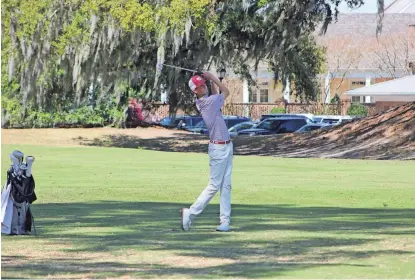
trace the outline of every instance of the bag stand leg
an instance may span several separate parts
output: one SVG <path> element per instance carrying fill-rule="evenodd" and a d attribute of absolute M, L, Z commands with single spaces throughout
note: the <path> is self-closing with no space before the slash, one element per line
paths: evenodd
<path fill-rule="evenodd" d="M 33 215 L 31 211 L 30 212 L 30 213 L 32 220 L 33 227 L 34 231 L 34 235 L 38 235 L 36 233 L 35 223 Z"/>

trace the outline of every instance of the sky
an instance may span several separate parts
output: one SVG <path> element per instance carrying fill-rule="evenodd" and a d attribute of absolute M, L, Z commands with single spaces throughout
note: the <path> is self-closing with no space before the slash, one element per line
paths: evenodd
<path fill-rule="evenodd" d="M 377 0 L 365 0 L 365 4 L 360 7 L 360 8 L 353 10 L 349 9 L 349 8 L 345 2 L 343 2 L 339 5 L 339 9 L 340 13 L 377 13 Z M 385 8 L 393 2 L 395 0 L 384 0 L 385 6 Z"/>

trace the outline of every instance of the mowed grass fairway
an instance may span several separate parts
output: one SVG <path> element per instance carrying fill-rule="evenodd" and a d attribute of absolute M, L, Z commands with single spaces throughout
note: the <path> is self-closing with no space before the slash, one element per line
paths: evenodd
<path fill-rule="evenodd" d="M 238 156 L 234 157 L 232 232 L 222 233 L 214 231 L 219 222 L 219 195 L 215 197 L 189 233 L 180 231 L 180 208 L 190 206 L 208 182 L 208 154 L 158 152 L 134 149 L 81 147 L 51 147 L 2 145 L 2 184 L 9 164 L 9 153 L 16 148 L 35 157 L 34 174 L 38 199 L 32 206 L 38 236 L 2 236 L 1 278 L 264 278 L 415 278 L 415 161 L 379 161 L 304 159 L 285 159 L 268 157 Z"/>

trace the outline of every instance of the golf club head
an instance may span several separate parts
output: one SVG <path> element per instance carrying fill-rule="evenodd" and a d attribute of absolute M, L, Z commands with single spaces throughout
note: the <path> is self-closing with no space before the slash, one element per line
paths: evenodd
<path fill-rule="evenodd" d="M 26 171 L 25 173 L 27 177 L 30 177 L 32 174 L 32 166 L 34 162 L 35 158 L 36 157 L 31 156 L 27 156 L 26 159 Z"/>
<path fill-rule="evenodd" d="M 13 152 L 13 156 L 19 160 L 19 164 L 21 164 L 23 161 L 24 154 L 20 151 L 18 150 L 14 150 Z"/>
<path fill-rule="evenodd" d="M 19 172 L 20 168 L 20 164 L 19 160 L 14 154 L 14 153 L 13 151 L 10 155 L 10 159 L 13 164 L 13 169 L 16 174 Z"/>

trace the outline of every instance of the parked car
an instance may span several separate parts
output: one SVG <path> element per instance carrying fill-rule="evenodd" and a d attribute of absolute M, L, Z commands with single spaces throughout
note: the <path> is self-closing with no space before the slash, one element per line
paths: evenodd
<path fill-rule="evenodd" d="M 164 127 L 169 128 L 177 127 L 177 126 L 180 121 L 178 118 L 181 116 L 177 116 L 174 118 L 170 117 L 166 117 L 160 120 L 159 125 Z"/>
<path fill-rule="evenodd" d="M 205 129 L 207 132 L 207 127 L 204 121 L 202 119 L 200 122 L 196 124 L 197 125 L 191 128 L 188 128 L 186 129 L 187 131 L 197 133 L 204 134 Z"/>
<path fill-rule="evenodd" d="M 179 122 L 177 126 L 178 129 L 182 129 L 187 130 L 196 127 L 196 126 L 199 122 L 203 120 L 202 116 L 201 116 L 195 115 L 197 116 L 187 116 L 181 117 Z"/>
<path fill-rule="evenodd" d="M 289 114 L 282 113 L 278 114 L 265 114 L 261 115 L 260 121 L 271 118 L 302 118 L 312 122 L 316 122 L 314 120 L 314 115 L 312 114 Z"/>
<path fill-rule="evenodd" d="M 169 128 L 173 128 L 184 129 L 193 127 L 202 120 L 203 120 L 201 116 L 193 115 L 195 116 L 183 115 L 179 115 L 173 118 L 171 117 L 166 117 L 161 120 L 160 123 L 161 126 Z"/>
<path fill-rule="evenodd" d="M 276 118 L 265 119 L 253 128 L 240 131 L 238 135 L 248 135 L 252 136 L 259 135 L 266 135 L 275 134 L 290 133 L 294 132 L 308 123 L 312 123 L 310 120 L 299 117 L 298 118 L 290 117 L 287 118 L 280 117 Z"/>
<path fill-rule="evenodd" d="M 226 116 L 223 116 L 225 123 L 228 129 L 229 129 L 238 124 L 244 122 L 251 121 L 251 119 L 247 117 L 224 115 Z M 206 134 L 208 134 L 209 133 L 206 125 L 202 119 L 196 126 L 186 130 L 197 133 Z"/>
<path fill-rule="evenodd" d="M 257 122 L 249 121 L 245 122 L 239 123 L 233 126 L 228 129 L 230 136 L 233 137 L 238 135 L 240 131 L 247 129 L 253 128 L 254 126 L 258 124 Z"/>
<path fill-rule="evenodd" d="M 223 117 L 228 128 L 228 129 L 238 124 L 243 122 L 252 121 L 251 118 L 247 117 L 239 116 L 225 115 Z"/>
<path fill-rule="evenodd" d="M 339 124 L 343 122 L 351 121 L 353 118 L 354 117 L 350 116 L 332 115 L 318 115 L 314 116 L 315 123 L 335 124 L 333 125 Z"/>
<path fill-rule="evenodd" d="M 297 133 L 303 133 L 312 131 L 322 129 L 327 129 L 333 126 L 331 124 L 317 123 L 309 123 L 311 124 L 307 124 L 295 131 Z"/>

